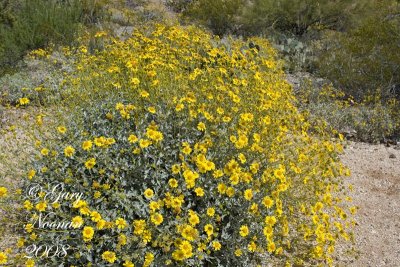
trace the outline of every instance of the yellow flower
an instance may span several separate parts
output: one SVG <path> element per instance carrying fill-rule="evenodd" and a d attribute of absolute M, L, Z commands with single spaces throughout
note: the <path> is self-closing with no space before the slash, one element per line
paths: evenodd
<path fill-rule="evenodd" d="M 235 256 L 240 257 L 242 254 L 242 250 L 240 249 L 236 249 L 235 252 Z"/>
<path fill-rule="evenodd" d="M 275 225 L 277 221 L 275 217 L 276 216 L 266 216 L 265 219 L 265 224 L 272 226 L 273 226 Z"/>
<path fill-rule="evenodd" d="M 251 252 L 255 252 L 257 248 L 257 246 L 255 242 L 253 241 L 249 243 L 248 246 L 248 250 Z"/>
<path fill-rule="evenodd" d="M 219 251 L 220 250 L 222 246 L 220 242 L 218 241 L 213 241 L 212 244 L 212 246 L 215 251 Z"/>
<path fill-rule="evenodd" d="M 96 211 L 93 211 L 90 213 L 91 219 L 93 222 L 97 222 L 101 220 L 102 219 L 101 214 Z"/>
<path fill-rule="evenodd" d="M 249 201 L 253 198 L 253 193 L 251 189 L 248 189 L 244 191 L 244 195 L 243 193 L 245 199 Z"/>
<path fill-rule="evenodd" d="M 128 137 L 128 141 L 131 143 L 134 143 L 138 141 L 138 137 L 136 135 L 132 134 Z"/>
<path fill-rule="evenodd" d="M 274 202 L 270 197 L 266 196 L 267 197 L 264 197 L 262 202 L 265 207 L 267 208 L 271 208 L 273 206 Z"/>
<path fill-rule="evenodd" d="M 154 191 L 151 189 L 149 188 L 144 191 L 144 196 L 148 199 L 152 198 L 154 195 Z"/>
<path fill-rule="evenodd" d="M 149 97 L 149 93 L 146 91 L 145 90 L 141 90 L 140 92 L 140 96 L 144 98 L 145 98 Z"/>
<path fill-rule="evenodd" d="M 102 255 L 102 259 L 110 263 L 114 263 L 115 262 L 117 258 L 116 259 L 116 254 L 114 252 L 108 251 L 104 251 Z"/>
<path fill-rule="evenodd" d="M 33 224 L 29 224 L 31 223 L 25 225 L 25 229 L 27 233 L 31 233 L 32 232 L 34 228 Z"/>
<path fill-rule="evenodd" d="M 137 78 L 132 78 L 131 81 L 132 85 L 136 86 L 140 84 L 140 80 Z"/>
<path fill-rule="evenodd" d="M 96 159 L 94 158 L 92 158 L 88 160 L 85 162 L 85 167 L 88 169 L 92 169 L 96 164 Z"/>
<path fill-rule="evenodd" d="M 248 236 L 249 232 L 249 229 L 247 225 L 242 225 L 240 228 L 240 232 L 239 232 L 242 237 L 244 237 Z"/>
<path fill-rule="evenodd" d="M 86 242 L 90 241 L 93 237 L 94 233 L 94 229 L 93 228 L 89 226 L 85 226 L 82 232 L 85 243 Z"/>
<path fill-rule="evenodd" d="M 163 216 L 159 213 L 155 213 L 151 215 L 151 220 L 156 226 L 160 225 L 163 221 Z"/>
<path fill-rule="evenodd" d="M 198 123 L 197 128 L 199 131 L 205 131 L 206 129 L 206 127 L 204 123 L 203 122 L 199 122 L 201 123 Z"/>
<path fill-rule="evenodd" d="M 197 187 L 195 190 L 196 195 L 200 197 L 203 197 L 204 195 L 204 190 L 202 189 L 203 188 Z"/>
<path fill-rule="evenodd" d="M 65 146 L 64 153 L 66 157 L 72 157 L 75 152 L 75 149 L 71 146 L 67 146 L 66 148 Z"/>
<path fill-rule="evenodd" d="M 72 218 L 71 226 L 76 229 L 76 228 L 80 228 L 83 224 L 84 222 L 82 217 L 80 216 L 76 216 Z"/>
<path fill-rule="evenodd" d="M 28 98 L 24 97 L 25 98 L 20 98 L 19 101 L 20 106 L 21 105 L 25 105 L 29 104 L 30 100 Z"/>
<path fill-rule="evenodd" d="M 115 224 L 117 225 L 118 229 L 122 229 L 126 228 L 128 224 L 127 223 L 123 218 L 117 218 Z"/>
<path fill-rule="evenodd" d="M 43 148 L 40 152 L 43 156 L 47 156 L 49 154 L 49 150 L 47 148 Z"/>
<path fill-rule="evenodd" d="M 157 112 L 156 111 L 155 107 L 152 106 L 148 108 L 148 111 L 153 114 Z"/>
<path fill-rule="evenodd" d="M 123 263 L 123 267 L 135 267 L 135 266 L 131 261 L 127 260 Z"/>
<path fill-rule="evenodd" d="M 82 149 L 86 151 L 90 150 L 91 149 L 93 145 L 92 141 L 88 140 L 87 140 L 83 142 L 82 145 Z"/>
<path fill-rule="evenodd" d="M 142 148 L 146 148 L 151 145 L 151 141 L 146 139 L 141 139 L 139 142 L 139 146 Z"/>
<path fill-rule="evenodd" d="M 57 127 L 57 131 L 62 134 L 65 134 L 67 130 L 66 127 L 62 126 L 58 126 L 60 127 Z"/>
<path fill-rule="evenodd" d="M 169 179 L 168 183 L 170 187 L 175 188 L 178 186 L 178 183 L 176 179 L 172 178 L 170 179 Z"/>
<path fill-rule="evenodd" d="M 176 261 L 183 261 L 185 258 L 185 253 L 183 251 L 179 250 L 175 250 L 172 254 L 172 258 Z"/>
<path fill-rule="evenodd" d="M 29 211 L 30 210 L 33 208 L 33 205 L 29 200 L 25 200 L 27 201 L 24 201 L 24 208 Z M 1 188 L 0 191 L 1 193 Z"/>
<path fill-rule="evenodd" d="M 211 217 L 213 217 L 215 214 L 215 209 L 213 208 L 208 208 L 207 211 L 207 215 Z"/>
<path fill-rule="evenodd" d="M 32 171 L 31 169 L 28 173 L 28 179 L 30 180 L 36 175 L 36 171 L 32 169 Z"/>
<path fill-rule="evenodd" d="M 25 267 L 34 267 L 35 265 L 35 261 L 32 259 L 28 259 L 25 263 Z"/>
<path fill-rule="evenodd" d="M 0 264 L 6 264 L 8 259 L 6 254 L 4 252 L 0 252 Z"/>
<path fill-rule="evenodd" d="M 208 236 L 211 236 L 213 233 L 213 226 L 210 224 L 206 224 L 204 227 L 204 231 L 206 232 Z"/>
<path fill-rule="evenodd" d="M 6 197 L 7 195 L 8 190 L 7 189 L 6 187 L 0 187 L 0 197 Z"/>
<path fill-rule="evenodd" d="M 192 250 L 193 249 L 191 243 L 185 240 L 183 241 L 182 242 L 179 247 L 182 252 L 184 253 L 184 257 L 186 258 L 190 258 L 193 255 Z"/>
<path fill-rule="evenodd" d="M 40 203 L 36 204 L 35 208 L 37 208 L 35 209 L 41 212 L 44 212 L 45 211 L 47 206 L 46 202 L 38 202 Z"/>

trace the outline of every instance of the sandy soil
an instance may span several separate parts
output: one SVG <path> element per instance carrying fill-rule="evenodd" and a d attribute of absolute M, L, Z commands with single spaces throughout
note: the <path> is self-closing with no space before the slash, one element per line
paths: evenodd
<path fill-rule="evenodd" d="M 378 267 L 382 266 L 395 267 L 400 266 L 400 146 L 394 147 L 386 147 L 383 145 L 374 145 L 350 142 L 348 145 L 342 158 L 343 162 L 351 169 L 352 175 L 346 182 L 354 185 L 354 190 L 351 194 L 355 205 L 359 207 L 358 213 L 356 217 L 358 224 L 355 231 L 356 239 L 356 246 L 359 251 L 359 257 L 355 260 L 349 260 L 343 263 L 347 266 L 364 267 Z"/>

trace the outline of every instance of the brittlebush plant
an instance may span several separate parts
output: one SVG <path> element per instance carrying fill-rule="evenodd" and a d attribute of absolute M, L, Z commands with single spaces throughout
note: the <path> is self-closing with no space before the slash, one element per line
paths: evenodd
<path fill-rule="evenodd" d="M 296 109 L 290 85 L 286 82 L 275 52 L 266 40 L 252 39 L 261 49 L 251 48 L 239 40 L 221 41 L 194 27 L 185 28 L 156 25 L 136 31 L 126 41 L 110 40 L 103 50 L 90 54 L 83 45 L 78 51 L 68 51 L 68 56 L 74 58 L 76 71 L 65 80 L 64 106 L 70 107 L 70 119 L 65 120 L 38 145 L 37 159 L 27 174 L 25 193 L 34 183 L 49 191 L 55 183 L 61 183 L 67 192 L 84 194 L 80 201 L 63 199 L 53 203 L 42 193 L 35 199 L 23 199 L 28 218 L 24 226 L 25 235 L 19 244 L 28 247 L 37 244 L 52 244 L 69 245 L 68 253 L 62 257 L 34 257 L 27 263 L 42 266 L 46 263 L 73 266 L 244 266 L 271 263 L 281 265 L 307 264 L 335 265 L 333 255 L 337 245 L 353 237 L 349 229 L 352 223 L 339 177 L 350 172 L 337 160 L 342 147 L 327 138 L 309 135 L 309 124 Z M 34 223 L 37 218 L 47 214 L 54 220 L 72 222 L 72 229 L 64 230 L 41 229 Z"/>

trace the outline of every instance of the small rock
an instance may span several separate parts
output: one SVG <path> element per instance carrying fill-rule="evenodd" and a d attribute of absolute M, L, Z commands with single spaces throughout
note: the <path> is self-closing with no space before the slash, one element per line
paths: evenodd
<path fill-rule="evenodd" d="M 393 159 L 396 158 L 396 155 L 391 153 L 389 156 L 389 158 Z"/>

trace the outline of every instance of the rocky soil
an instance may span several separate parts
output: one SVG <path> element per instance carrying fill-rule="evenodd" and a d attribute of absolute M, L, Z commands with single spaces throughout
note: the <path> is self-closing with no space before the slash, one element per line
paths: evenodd
<path fill-rule="evenodd" d="M 357 259 L 344 261 L 343 266 L 365 267 L 381 267 L 379 266 L 395 267 L 400 266 L 400 146 L 387 147 L 383 145 L 373 145 L 361 143 L 355 143 L 351 142 L 348 145 L 342 158 L 343 162 L 351 169 L 352 175 L 347 179 L 346 183 L 353 184 L 354 191 L 350 193 L 354 203 L 359 208 L 356 218 L 358 224 L 356 228 L 356 246 L 359 251 L 359 255 Z"/>

